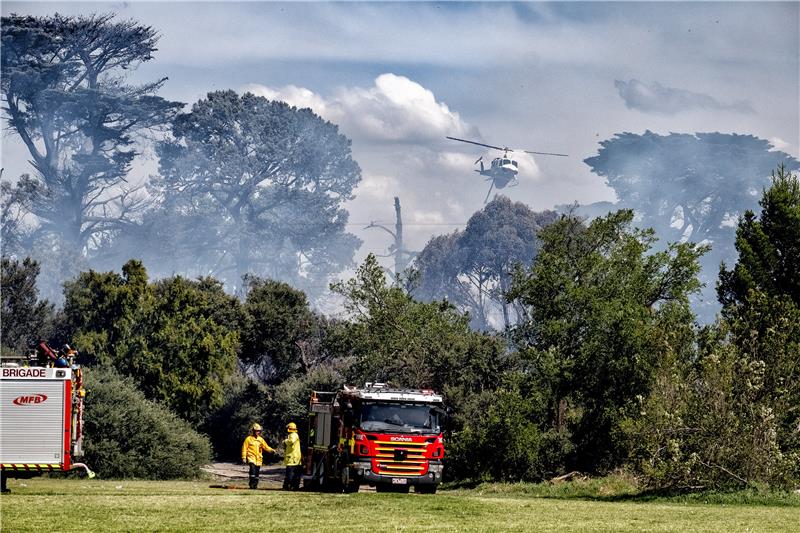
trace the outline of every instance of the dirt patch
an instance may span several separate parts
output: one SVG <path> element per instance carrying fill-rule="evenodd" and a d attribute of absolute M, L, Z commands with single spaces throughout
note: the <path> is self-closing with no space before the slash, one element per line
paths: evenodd
<path fill-rule="evenodd" d="M 215 488 L 238 489 L 247 489 L 248 469 L 247 465 L 225 462 L 216 462 L 201 467 L 201 470 L 211 476 L 213 481 L 219 482 L 211 486 Z M 279 464 L 263 465 L 260 474 L 260 478 L 259 489 L 266 490 L 276 490 L 282 486 L 285 473 L 285 467 Z M 361 485 L 358 492 L 376 492 L 375 488 L 367 485 Z"/>
<path fill-rule="evenodd" d="M 202 471 L 212 476 L 215 480 L 224 481 L 235 481 L 239 480 L 246 481 L 248 478 L 248 469 L 247 465 L 225 462 L 216 462 L 201 467 Z M 265 465 L 261 467 L 260 476 L 260 483 L 282 483 L 285 470 L 283 466 L 279 465 Z"/>

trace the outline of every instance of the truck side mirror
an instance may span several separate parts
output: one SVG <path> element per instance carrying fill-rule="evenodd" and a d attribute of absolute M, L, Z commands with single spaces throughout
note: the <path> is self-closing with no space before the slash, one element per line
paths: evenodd
<path fill-rule="evenodd" d="M 437 414 L 439 418 L 439 423 L 440 427 L 443 427 L 449 425 L 450 417 L 450 409 L 446 408 L 438 407 L 433 407 L 430 411 Z"/>

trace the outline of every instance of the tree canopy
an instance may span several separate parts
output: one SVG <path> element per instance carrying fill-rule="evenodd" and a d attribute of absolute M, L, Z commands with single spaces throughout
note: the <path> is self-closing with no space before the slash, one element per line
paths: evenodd
<path fill-rule="evenodd" d="M 38 234 L 56 238 L 40 245 L 75 250 L 83 254 L 126 226 L 142 206 L 143 199 L 125 179 L 137 154 L 137 134 L 163 126 L 171 120 L 183 105 L 155 96 L 167 78 L 140 85 L 125 84 L 126 75 L 139 64 L 151 59 L 159 38 L 155 30 L 132 21 L 115 21 L 113 14 L 70 17 L 57 14 L 45 17 L 11 15 L 2 17 L 2 85 L 3 107 L 11 130 L 19 136 L 29 153 L 36 174 L 21 177 L 17 185 L 25 200 L 19 204 L 36 217 Z"/>
<path fill-rule="evenodd" d="M 800 307 L 800 185 L 797 178 L 782 164 L 772 175 L 772 185 L 765 190 L 759 203 L 762 209 L 759 218 L 750 210 L 746 211 L 737 228 L 735 246 L 739 255 L 738 260 L 731 270 L 721 267 L 718 291 L 721 303 L 728 306 L 744 302 L 751 291 L 760 291 L 771 297 L 786 296 Z"/>
<path fill-rule="evenodd" d="M 212 274 L 234 285 L 247 273 L 288 281 L 307 288 L 326 282 L 327 275 L 350 265 L 359 240 L 345 231 L 348 214 L 340 205 L 352 197 L 352 191 L 360 179 L 360 169 L 351 156 L 350 141 L 332 124 L 323 120 L 308 109 L 299 109 L 247 93 L 241 96 L 232 91 L 218 91 L 195 103 L 190 112 L 177 118 L 173 130 L 174 140 L 159 144 L 160 177 L 151 188 L 163 197 L 165 210 L 171 221 L 188 216 L 191 226 L 179 225 L 187 232 L 176 237 L 177 255 L 184 264 L 182 271 Z M 198 238 L 198 230 L 211 236 Z"/>
<path fill-rule="evenodd" d="M 800 169 L 800 162 L 786 153 L 775 150 L 769 142 L 751 135 L 708 133 L 660 135 L 647 130 L 644 134 L 620 133 L 602 143 L 597 155 L 584 160 L 593 172 L 604 178 L 617 195 L 617 207 L 634 209 L 639 227 L 652 227 L 662 241 L 690 241 L 712 245 L 711 251 L 702 259 L 703 273 L 700 278 L 706 285 L 703 297 L 706 303 L 714 302 L 713 288 L 719 262 L 734 258 L 734 230 L 738 217 L 748 210 L 756 207 L 760 190 L 768 184 L 770 172 L 782 163 L 789 170 Z M 697 307 L 705 321 L 710 322 L 716 309 L 710 306 Z"/>
<path fill-rule="evenodd" d="M 762 209 L 758 217 L 750 210 L 739 220 L 736 243 L 739 259 L 731 270 L 721 267 L 718 289 L 723 308 L 722 317 L 717 323 L 702 329 L 697 337 L 697 349 L 681 357 L 665 358 L 660 362 L 651 394 L 641 400 L 641 415 L 628 420 L 625 425 L 634 442 L 633 463 L 653 486 L 678 488 L 754 486 L 761 483 L 792 487 L 800 477 L 800 312 L 796 298 L 797 264 L 800 259 L 797 237 L 800 232 L 800 183 L 782 165 L 773 174 L 772 185 L 764 190 L 760 202 Z"/>
<path fill-rule="evenodd" d="M 333 285 L 331 289 L 345 298 L 345 308 L 353 319 L 347 330 L 343 348 L 352 361 L 346 377 L 354 381 L 386 381 L 402 386 L 442 389 L 446 386 L 466 386 L 469 390 L 482 389 L 492 381 L 493 370 L 504 364 L 504 344 L 494 337 L 470 331 L 467 317 L 447 302 L 437 301 L 426 303 L 416 301 L 401 288 L 388 285 L 385 273 L 373 255 L 369 255 L 351 280 Z"/>
<path fill-rule="evenodd" d="M 800 179 L 781 165 L 773 174 L 771 186 L 764 189 L 760 202 L 761 210 L 758 216 L 749 210 L 738 224 L 736 246 L 739 253 L 738 260 L 730 271 L 723 264 L 720 269 L 719 296 L 724 306 L 723 314 L 729 325 L 731 341 L 738 349 L 741 357 L 747 365 L 759 368 L 757 380 L 763 387 L 756 399 L 771 413 L 777 423 L 777 446 L 786 455 L 793 453 L 800 459 L 800 350 Z"/>
<path fill-rule="evenodd" d="M 84 272 L 76 279 L 66 284 L 65 316 L 68 329 L 85 362 L 107 364 L 134 378 L 141 389 L 149 399 L 161 402 L 181 416 L 193 422 L 199 422 L 207 411 L 222 404 L 225 381 L 235 372 L 239 337 L 239 305 L 237 300 L 225 294 L 220 283 L 210 279 L 190 280 L 177 276 L 149 283 L 146 270 L 140 262 L 132 260 L 124 265 L 121 275 L 114 272 Z"/>
<path fill-rule="evenodd" d="M 419 274 L 419 284 L 413 293 L 424 300 L 446 299 L 463 311 L 471 313 L 473 327 L 484 330 L 490 328 L 494 319 L 502 324 L 501 328 L 507 327 L 519 319 L 517 309 L 510 309 L 505 295 L 511 284 L 512 273 L 517 265 L 528 266 L 534 258 L 539 246 L 537 235 L 540 229 L 556 219 L 556 213 L 549 211 L 536 213 L 523 203 L 514 202 L 503 196 L 498 196 L 482 209 L 470 217 L 465 230 L 431 239 L 417 257 L 414 265 Z"/>
<path fill-rule="evenodd" d="M 315 336 L 318 324 L 316 318 L 309 308 L 305 294 L 285 283 L 251 277 L 247 279 L 247 296 L 242 307 L 243 315 L 240 358 L 263 382 L 278 383 L 309 369 L 305 351 L 307 342 Z"/>
<path fill-rule="evenodd" d="M 620 443 L 614 435 L 624 414 L 632 409 L 637 396 L 647 393 L 651 385 L 652 371 L 661 354 L 676 343 L 691 340 L 693 317 L 688 306 L 688 296 L 698 290 L 698 259 L 705 249 L 690 243 L 669 245 L 666 251 L 652 252 L 656 239 L 652 230 L 639 230 L 632 227 L 633 211 L 622 210 L 592 221 L 588 226 L 575 217 L 565 216 L 538 233 L 543 244 L 533 266 L 516 274 L 508 297 L 525 306 L 528 319 L 515 328 L 514 341 L 529 362 L 529 376 L 547 388 L 550 421 L 560 431 L 573 433 L 576 447 L 573 459 L 575 468 L 590 470 L 614 467 L 621 460 Z M 685 332 L 677 341 L 666 339 L 676 332 Z"/>
<path fill-rule="evenodd" d="M 23 355 L 24 351 L 37 341 L 41 339 L 47 340 L 53 329 L 55 317 L 54 306 L 46 300 L 40 300 L 36 284 L 40 269 L 38 262 L 29 258 L 19 261 L 3 256 L 0 274 L 0 281 L 2 304 L 0 308 L 0 351 L 17 356 Z"/>

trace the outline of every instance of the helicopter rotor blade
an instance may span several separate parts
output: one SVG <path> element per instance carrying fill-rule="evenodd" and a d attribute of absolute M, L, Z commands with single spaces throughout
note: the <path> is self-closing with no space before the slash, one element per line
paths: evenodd
<path fill-rule="evenodd" d="M 502 151 L 513 151 L 513 150 L 506 148 L 490 145 L 473 141 L 452 137 L 447 136 L 446 138 L 452 140 L 463 142 L 476 145 L 494 149 Z"/>
<path fill-rule="evenodd" d="M 555 153 L 541 152 L 533 151 L 523 150 L 525 153 L 543 155 L 559 156 L 564 157 L 568 157 L 568 155 L 566 154 Z"/>
<path fill-rule="evenodd" d="M 483 157 L 484 156 L 479 157 L 474 163 L 474 165 L 475 165 L 482 161 Z"/>

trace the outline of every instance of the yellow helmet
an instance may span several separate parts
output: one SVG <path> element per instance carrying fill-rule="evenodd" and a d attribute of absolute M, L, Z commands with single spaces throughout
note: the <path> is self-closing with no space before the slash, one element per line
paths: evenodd
<path fill-rule="evenodd" d="M 251 431 L 262 431 L 262 427 L 260 424 L 256 423 L 254 423 L 251 428 Z"/>
<path fill-rule="evenodd" d="M 297 431 L 297 427 L 295 423 L 294 422 L 290 422 L 287 426 L 287 431 L 291 432 L 295 432 Z"/>

